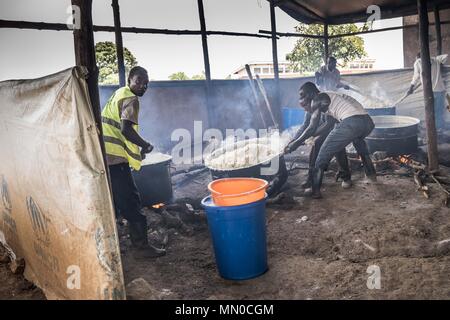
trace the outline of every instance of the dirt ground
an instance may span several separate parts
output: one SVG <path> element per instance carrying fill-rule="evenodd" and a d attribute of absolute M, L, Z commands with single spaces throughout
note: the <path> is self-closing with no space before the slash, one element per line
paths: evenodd
<path fill-rule="evenodd" d="M 317 200 L 302 197 L 299 185 L 304 179 L 306 171 L 300 170 L 290 177 L 285 188 L 285 198 L 278 204 L 267 205 L 268 271 L 262 276 L 247 281 L 229 281 L 220 277 L 217 270 L 210 236 L 204 211 L 200 210 L 199 202 L 207 193 L 206 185 L 210 178 L 207 170 L 184 183 L 178 183 L 175 194 L 182 210 L 174 211 L 168 210 L 171 216 L 165 216 L 148 209 L 144 210 L 150 224 L 149 237 L 156 246 L 166 245 L 167 255 L 158 259 L 144 261 L 134 259 L 124 228 L 119 226 L 125 281 L 128 287 L 128 297 L 134 299 L 450 299 L 450 209 L 443 206 L 441 194 L 436 185 L 431 184 L 431 198 L 427 199 L 417 190 L 412 178 L 393 172 L 380 176 L 377 184 L 365 184 L 362 171 L 353 171 L 354 187 L 345 191 L 339 184 L 334 182 L 334 172 L 329 171 L 324 180 L 323 199 Z M 4 264 L 0 264 L 0 299 L 43 299 L 39 290 L 26 285 L 21 277 L 12 275 Z M 372 267 L 380 271 L 380 289 L 369 289 L 367 285 Z M 142 277 L 146 282 L 143 289 L 142 282 L 132 281 Z M 194 211 L 185 208 L 186 201 L 193 206 Z"/>
<path fill-rule="evenodd" d="M 417 190 L 412 178 L 391 174 L 380 176 L 377 185 L 365 184 L 362 171 L 354 172 L 354 187 L 344 191 L 339 184 L 334 182 L 334 172 L 329 171 L 325 179 L 322 201 L 300 197 L 302 191 L 298 186 L 304 177 L 306 171 L 301 171 L 290 177 L 286 189 L 286 196 L 281 205 L 267 205 L 268 272 L 257 278 L 244 281 L 231 281 L 222 279 L 217 271 L 211 242 L 206 220 L 200 216 L 193 224 L 185 223 L 191 230 L 171 231 L 167 245 L 167 255 L 150 262 L 138 262 L 125 250 L 123 260 L 126 283 L 142 276 L 152 288 L 152 295 L 133 295 L 133 298 L 189 299 L 450 299 L 450 209 L 442 205 L 442 196 L 435 185 L 431 185 L 431 199 L 426 199 Z M 176 190 L 179 195 L 198 199 L 207 194 L 206 185 L 210 175 L 206 172 L 187 185 Z M 369 289 L 367 283 L 373 269 L 378 267 L 380 272 L 380 289 Z"/>
<path fill-rule="evenodd" d="M 23 275 L 16 275 L 12 273 L 9 267 L 9 263 L 3 258 L 6 253 L 0 245 L 0 300 L 40 300 L 45 299 L 45 297 L 41 290 L 35 286 L 31 283 L 24 279 Z"/>

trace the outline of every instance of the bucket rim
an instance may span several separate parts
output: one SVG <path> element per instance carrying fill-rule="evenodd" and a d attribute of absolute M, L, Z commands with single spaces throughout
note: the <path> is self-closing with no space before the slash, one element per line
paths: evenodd
<path fill-rule="evenodd" d="M 268 181 L 264 179 L 248 177 L 230 177 L 228 178 L 224 178 L 218 179 L 211 181 L 208 185 L 208 190 L 212 193 L 223 198 L 229 198 L 239 196 L 243 196 L 254 193 L 267 189 L 268 185 Z M 225 194 L 213 190 L 211 186 L 219 181 L 225 181 L 228 180 L 250 180 L 264 182 L 263 185 L 254 190 L 241 193 L 229 194 L 223 195 Z"/>
<path fill-rule="evenodd" d="M 265 202 L 268 198 L 268 194 L 266 192 L 264 198 L 254 202 L 239 205 L 229 206 L 220 206 L 216 205 L 212 199 L 212 195 L 209 195 L 203 198 L 201 202 L 202 207 L 206 209 L 207 208 L 226 208 L 226 210 L 242 209 L 246 207 L 250 207 L 255 205 L 261 202 Z M 212 204 L 207 204 L 208 201 L 212 202 L 210 203 Z"/>

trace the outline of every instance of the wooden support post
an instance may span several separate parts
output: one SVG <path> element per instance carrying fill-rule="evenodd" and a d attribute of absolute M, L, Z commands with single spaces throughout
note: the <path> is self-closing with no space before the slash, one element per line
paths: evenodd
<path fill-rule="evenodd" d="M 280 122 L 281 107 L 280 105 L 281 101 L 280 100 L 281 95 L 280 94 L 279 69 L 278 61 L 277 42 L 276 26 L 275 7 L 274 0 L 270 0 L 270 15 L 271 21 L 272 43 L 272 53 L 273 59 L 274 75 L 275 87 L 274 104 L 273 104 L 275 112 L 275 117 L 277 122 L 276 127 Z"/>
<path fill-rule="evenodd" d="M 101 117 L 101 109 L 99 97 L 98 82 L 98 76 L 99 72 L 96 62 L 94 36 L 92 18 L 92 0 L 71 0 L 72 5 L 80 7 L 80 16 L 81 20 L 80 29 L 74 29 L 74 47 L 75 51 L 76 65 L 87 67 L 88 73 L 87 81 L 90 101 L 99 136 L 100 145 L 105 166 L 108 183 L 111 193 L 111 181 L 109 172 L 109 168 L 106 161 L 106 152 L 103 137 Z"/>
<path fill-rule="evenodd" d="M 434 112 L 434 100 L 432 88 L 431 63 L 429 47 L 429 36 L 428 32 L 429 24 L 427 8 L 427 0 L 417 0 L 419 20 L 420 45 L 421 51 L 422 77 L 425 106 L 425 117 L 427 133 L 427 138 L 428 142 L 427 146 L 428 156 L 428 167 L 429 171 L 433 172 L 439 169 L 438 157 L 437 140 Z"/>
<path fill-rule="evenodd" d="M 327 64 L 329 55 L 329 36 L 328 27 L 329 27 L 327 23 L 325 23 L 324 26 L 324 59 L 325 65 Z"/>
<path fill-rule="evenodd" d="M 80 7 L 80 18 L 81 20 L 80 29 L 74 29 L 74 44 L 76 65 L 83 66 L 87 68 L 89 74 L 87 80 L 90 98 L 96 123 L 99 129 L 101 129 L 101 117 L 98 84 L 98 69 L 96 63 L 93 29 L 92 18 L 92 0 L 71 0 L 72 5 Z"/>
<path fill-rule="evenodd" d="M 434 9 L 435 24 L 436 32 L 436 40 L 437 44 L 436 45 L 437 51 L 436 51 L 438 56 L 442 54 L 442 36 L 441 29 L 440 12 L 438 7 L 437 5 Z"/>
<path fill-rule="evenodd" d="M 71 0 L 73 5 L 78 6 L 80 9 L 81 20 L 80 29 L 74 29 L 74 47 L 75 51 L 76 65 L 86 67 L 88 71 L 87 85 L 88 83 L 89 96 L 94 117 L 99 135 L 100 144 L 109 182 L 110 182 L 108 167 L 106 164 L 106 155 L 105 146 L 103 142 L 101 115 L 101 110 L 99 98 L 98 83 L 98 69 L 96 63 L 94 39 L 92 19 L 92 0 Z"/>
<path fill-rule="evenodd" d="M 205 17 L 204 13 L 203 0 L 197 0 L 198 4 L 199 15 L 201 31 L 202 43 L 204 61 L 206 84 L 206 102 L 208 113 L 209 127 L 213 126 L 214 114 L 214 110 L 212 110 L 211 97 L 211 92 L 212 88 L 210 67 L 209 58 L 207 39 L 207 35 Z"/>
<path fill-rule="evenodd" d="M 124 55 L 122 35 L 121 31 L 120 10 L 118 0 L 112 0 L 112 4 L 114 19 L 115 36 L 116 46 L 117 61 L 118 65 L 119 81 L 120 87 L 126 86 L 125 64 L 124 59 Z"/>
<path fill-rule="evenodd" d="M 203 52 L 204 60 L 205 71 L 205 75 L 207 82 L 211 82 L 211 77 L 210 68 L 209 57 L 207 39 L 206 25 L 204 12 L 203 1 L 204 0 L 198 0 L 198 6 L 200 22 L 202 41 Z"/>

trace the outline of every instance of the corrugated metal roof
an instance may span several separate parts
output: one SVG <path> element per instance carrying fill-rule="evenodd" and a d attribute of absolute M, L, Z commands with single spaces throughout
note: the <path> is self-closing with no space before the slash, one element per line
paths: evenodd
<path fill-rule="evenodd" d="M 374 11 L 367 12 L 370 5 L 377 5 L 380 9 L 380 19 L 386 19 L 417 14 L 417 0 L 324 0 L 279 0 L 274 3 L 289 15 L 300 22 L 309 23 L 318 23 L 339 24 L 361 22 L 367 21 Z M 432 11 L 437 4 L 440 9 L 450 8 L 450 0 L 428 0 L 428 9 Z"/>

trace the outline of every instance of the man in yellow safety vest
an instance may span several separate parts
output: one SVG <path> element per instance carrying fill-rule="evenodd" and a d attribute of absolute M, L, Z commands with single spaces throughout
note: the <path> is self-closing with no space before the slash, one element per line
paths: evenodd
<path fill-rule="evenodd" d="M 165 255 L 165 250 L 154 247 L 148 244 L 146 218 L 141 212 L 141 203 L 140 196 L 133 178 L 130 167 L 138 171 L 141 166 L 141 160 L 145 158 L 145 154 L 149 153 L 154 149 L 152 145 L 141 137 L 138 132 L 139 97 L 143 96 L 146 91 L 149 80 L 147 72 L 144 68 L 137 66 L 130 70 L 128 78 L 128 85 L 115 91 L 106 104 L 102 112 L 102 124 L 107 163 L 110 173 L 113 197 L 116 214 L 120 214 L 128 221 L 129 231 L 135 257 L 140 258 L 150 258 Z"/>

